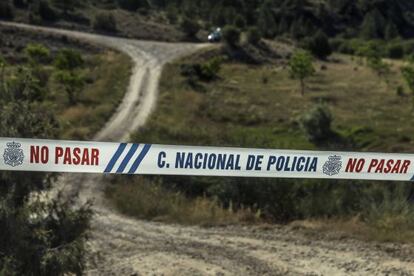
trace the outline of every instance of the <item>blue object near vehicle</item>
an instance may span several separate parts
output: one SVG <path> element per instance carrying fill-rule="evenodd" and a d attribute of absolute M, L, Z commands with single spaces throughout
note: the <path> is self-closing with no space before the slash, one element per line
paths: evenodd
<path fill-rule="evenodd" d="M 217 28 L 212 32 L 208 35 L 208 41 L 211 42 L 218 42 L 220 41 L 222 36 L 221 32 L 221 28 L 217 27 L 219 28 Z"/>

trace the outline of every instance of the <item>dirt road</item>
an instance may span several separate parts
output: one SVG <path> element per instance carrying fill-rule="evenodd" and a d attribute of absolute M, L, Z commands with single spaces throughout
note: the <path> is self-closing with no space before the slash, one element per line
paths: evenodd
<path fill-rule="evenodd" d="M 414 247 L 409 245 L 366 243 L 338 235 L 319 233 L 287 226 L 252 227 L 236 226 L 207 228 L 187 227 L 135 220 L 119 214 L 104 202 L 103 191 L 105 177 L 97 175 L 65 175 L 59 183 L 63 187 L 70 193 L 79 193 L 81 200 L 93 199 L 96 213 L 92 225 L 92 236 L 89 245 L 91 251 L 87 274 L 94 275 L 414 275 Z M 205 45 L 183 44 L 173 44 L 123 39 L 83 33 L 13 24 L 22 28 L 66 35 L 120 50 L 130 56 L 135 64 L 128 90 L 122 103 L 107 125 L 96 136 L 96 140 L 115 141 L 127 140 L 129 133 L 143 125 L 154 107 L 157 96 L 157 86 L 163 64 L 173 59 L 197 50 Z"/>

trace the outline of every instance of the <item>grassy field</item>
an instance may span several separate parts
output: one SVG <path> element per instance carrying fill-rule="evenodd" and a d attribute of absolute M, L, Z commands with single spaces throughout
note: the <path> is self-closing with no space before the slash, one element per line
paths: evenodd
<path fill-rule="evenodd" d="M 82 69 L 82 73 L 86 75 L 90 83 L 86 85 L 80 95 L 79 101 L 76 105 L 70 106 L 67 105 L 67 99 L 65 93 L 58 88 L 53 90 L 57 93 L 51 96 L 54 100 L 56 110 L 63 127 L 63 138 L 78 139 L 89 139 L 101 129 L 108 120 L 121 101 L 128 85 L 131 72 L 130 72 L 132 65 L 129 57 L 113 51 L 107 50 L 99 54 L 91 55 L 86 57 L 86 67 Z M 52 83 L 51 87 L 58 84 Z"/>
<path fill-rule="evenodd" d="M 196 90 L 187 85 L 184 77 L 179 74 L 179 64 L 169 64 L 164 71 L 158 108 L 145 129 L 137 134 L 138 139 L 155 143 L 180 143 L 206 145 L 252 146 L 293 149 L 312 149 L 316 146 L 309 143 L 298 125 L 298 119 L 318 102 L 326 103 L 334 118 L 333 125 L 334 129 L 346 136 L 353 136 L 358 143 L 355 147 L 359 150 L 376 151 L 408 152 L 413 150 L 414 144 L 411 138 L 414 128 L 410 122 L 412 115 L 412 102 L 409 96 L 397 96 L 396 87 L 404 84 L 399 72 L 399 63 L 392 63 L 392 74 L 388 77 L 389 84 L 368 68 L 361 66 L 348 56 L 337 55 L 332 58 L 333 62 L 315 62 L 317 73 L 307 81 L 307 90 L 304 98 L 300 95 L 298 82 L 290 78 L 287 68 L 283 65 L 273 65 L 253 66 L 237 63 L 225 63 L 222 67 L 219 80 L 209 83 L 200 83 L 200 87 Z"/>
<path fill-rule="evenodd" d="M 386 77 L 380 77 L 356 59 L 350 56 L 336 54 L 327 61 L 314 61 L 316 74 L 307 81 L 305 95 L 301 96 L 298 82 L 289 77 L 286 60 L 276 60 L 272 63 L 254 66 L 236 62 L 227 61 L 223 63 L 217 79 L 209 82 L 198 81 L 194 84 L 181 74 L 183 64 L 206 62 L 214 50 L 207 51 L 168 65 L 164 69 L 160 86 L 160 96 L 157 108 L 147 125 L 133 136 L 135 142 L 223 146 L 233 146 L 290 149 L 324 149 L 395 152 L 411 152 L 414 148 L 412 139 L 413 127 L 410 123 L 413 115 L 412 100 L 400 74 L 401 61 L 390 61 L 391 73 Z M 274 222 L 287 222 L 297 219 L 328 220 L 332 223 L 322 222 L 328 228 L 333 229 L 342 223 L 365 226 L 343 228 L 348 232 L 356 235 L 379 240 L 412 240 L 413 207 L 404 200 L 412 187 L 407 183 L 270 179 L 249 179 L 202 177 L 161 177 L 152 184 L 161 187 L 168 193 L 178 192 L 190 199 L 203 197 L 218 198 L 222 208 L 249 206 L 255 213 L 261 212 L 263 220 Z M 311 143 L 300 125 L 300 118 L 319 103 L 323 103 L 330 111 L 333 117 L 333 129 L 340 138 L 328 143 L 318 144 Z M 119 198 L 128 198 L 122 205 L 128 205 L 143 199 L 130 192 L 134 185 L 140 185 L 142 179 L 133 177 L 110 189 L 108 196 L 114 200 L 113 193 Z M 139 210 L 129 209 L 126 213 L 143 218 Z M 397 86 L 402 86 L 405 91 L 405 95 L 397 94 Z M 174 221 L 173 215 L 168 221 Z"/>

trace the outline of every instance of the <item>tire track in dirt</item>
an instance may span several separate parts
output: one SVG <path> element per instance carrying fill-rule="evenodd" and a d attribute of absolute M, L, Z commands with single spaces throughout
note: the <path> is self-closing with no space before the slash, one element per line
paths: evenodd
<path fill-rule="evenodd" d="M 106 204 L 103 193 L 104 183 L 108 180 L 108 176 L 96 175 L 66 174 L 60 180 L 58 184 L 69 195 L 79 194 L 82 203 L 93 198 L 96 215 L 93 217 L 91 239 L 88 245 L 91 252 L 87 274 L 92 275 L 287 275 L 414 275 L 414 249 L 412 245 L 387 244 L 369 243 L 339 236 L 334 238 L 327 234 L 317 233 L 310 235 L 307 230 L 293 229 L 289 227 L 273 226 L 264 228 L 256 226 L 235 226 L 206 228 L 182 226 L 135 220 L 118 213 Z M 69 36 L 119 50 L 129 55 L 134 63 L 129 87 L 121 104 L 104 128 L 96 135 L 95 139 L 109 141 L 126 141 L 131 132 L 144 125 L 156 103 L 158 83 L 163 65 L 167 62 L 200 49 L 203 45 L 179 43 L 175 44 L 134 40 L 110 37 L 93 34 L 31 26 L 13 23 L 0 23 L 10 26 Z"/>

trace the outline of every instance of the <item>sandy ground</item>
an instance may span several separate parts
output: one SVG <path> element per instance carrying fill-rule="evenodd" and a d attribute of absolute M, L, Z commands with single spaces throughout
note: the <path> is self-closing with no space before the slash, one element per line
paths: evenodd
<path fill-rule="evenodd" d="M 91 240 L 88 245 L 90 250 L 87 274 L 92 275 L 414 275 L 414 247 L 410 245 L 370 243 L 355 240 L 344 236 L 327 233 L 310 232 L 306 229 L 286 226 L 235 226 L 204 228 L 198 227 L 190 227 L 135 220 L 119 214 L 105 203 L 103 193 L 105 177 L 98 175 L 79 175 L 74 174 L 63 176 L 59 183 L 69 194 L 79 194 L 81 201 L 93 199 L 95 214 L 92 224 Z M 135 63 L 128 90 L 122 103 L 107 125 L 96 136 L 96 140 L 109 141 L 126 141 L 131 132 L 144 124 L 156 103 L 159 78 L 163 64 L 205 46 L 192 44 L 173 44 L 123 39 L 83 33 L 13 24 L 17 26 L 35 31 L 42 31 L 75 37 L 119 50 L 129 55 Z"/>

